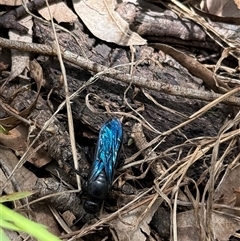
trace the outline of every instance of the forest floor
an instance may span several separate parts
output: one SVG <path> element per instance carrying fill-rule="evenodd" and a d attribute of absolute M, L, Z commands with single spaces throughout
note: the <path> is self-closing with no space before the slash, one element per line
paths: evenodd
<path fill-rule="evenodd" d="M 0 51 L 0 123 L 1 127 L 0 138 L 0 190 L 5 195 L 26 190 L 35 192 L 31 197 L 14 202 L 10 206 L 28 214 L 34 220 L 47 226 L 50 231 L 64 240 L 158 240 L 190 241 L 205 240 L 239 240 L 240 221 L 239 214 L 240 167 L 239 162 L 239 112 L 240 100 L 238 24 L 239 9 L 224 7 L 222 14 L 216 13 L 221 7 L 207 1 L 204 9 L 201 3 L 186 5 L 177 1 L 122 1 L 117 4 L 113 1 L 52 1 L 53 22 L 47 17 L 48 7 L 40 11 L 39 7 L 46 1 L 37 0 L 28 6 L 33 14 L 26 14 L 26 9 L 11 1 L 7 7 L 5 1 L 0 2 L 6 10 L 0 17 Z M 121 121 L 123 129 L 123 140 L 116 165 L 109 164 L 109 171 L 115 173 L 115 178 L 100 213 L 87 215 L 82 205 L 87 197 L 86 183 L 96 152 L 99 131 L 106 121 L 114 117 Z M 24 240 L 27 236 L 21 233 L 6 231 L 11 240 Z M 106 155 L 111 159 L 114 155 L 109 151 Z M 82 218 L 76 225 L 72 226 L 77 218 Z M 114 143 L 114 137 L 108 141 Z"/>

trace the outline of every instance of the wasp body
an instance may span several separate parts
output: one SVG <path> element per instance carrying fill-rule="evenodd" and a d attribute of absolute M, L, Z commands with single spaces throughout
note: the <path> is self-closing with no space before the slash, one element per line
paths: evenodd
<path fill-rule="evenodd" d="M 123 137 L 123 131 L 121 123 L 118 119 L 114 118 L 109 120 L 102 126 L 99 134 L 98 141 L 95 153 L 94 160 L 86 185 L 87 199 L 84 203 L 83 208 L 84 206 L 85 211 L 92 214 L 97 213 L 100 209 L 103 202 L 106 199 L 112 185 L 115 170 L 118 163 L 118 155 L 121 148 L 122 141 Z"/>

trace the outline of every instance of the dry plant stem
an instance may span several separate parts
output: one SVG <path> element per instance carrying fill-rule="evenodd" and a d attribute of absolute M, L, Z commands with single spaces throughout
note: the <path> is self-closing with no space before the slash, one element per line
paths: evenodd
<path fill-rule="evenodd" d="M 224 23 L 231 24 L 240 25 L 240 20 L 239 18 L 231 17 L 223 17 L 211 14 L 202 10 L 196 6 L 194 5 L 199 2 L 198 0 L 192 1 L 194 0 L 190 0 L 185 2 L 188 3 L 189 1 L 190 6 L 194 9 L 194 13 L 195 12 L 199 15 L 205 18 L 207 18 L 214 22 Z"/>
<path fill-rule="evenodd" d="M 148 213 L 151 208 L 157 200 L 158 198 L 158 194 L 156 193 L 154 197 L 154 199 L 153 197 L 150 203 L 149 203 L 147 207 L 144 211 L 138 218 L 136 222 L 137 224 L 134 226 L 139 227 L 139 224 L 143 221 L 145 217 Z M 159 201 L 158 204 L 159 206 L 158 207 L 161 205 L 162 201 Z"/>
<path fill-rule="evenodd" d="M 3 103 L 3 102 L 0 98 L 0 102 L 1 108 L 9 114 L 9 116 L 12 116 L 17 119 L 29 126 L 31 125 L 31 121 L 29 121 L 18 114 L 14 113 L 11 109 L 12 108 L 6 108 L 9 106 L 5 103 Z M 9 127 L 12 125 L 6 125 L 8 124 L 4 125 L 5 127 Z"/>
<path fill-rule="evenodd" d="M 205 147 L 201 145 L 198 146 L 194 152 L 194 153 L 189 155 L 182 160 L 185 162 L 178 167 L 177 168 L 177 164 L 172 166 L 166 171 L 171 174 L 168 175 L 167 180 L 165 179 L 163 186 L 162 185 L 161 190 L 165 190 L 170 187 L 171 184 L 172 186 L 172 180 L 178 180 L 177 185 L 177 186 L 181 185 L 182 179 L 184 176 L 190 165 L 197 161 L 204 153 L 208 152 L 212 147 L 216 148 L 216 139 L 220 140 L 219 141 L 219 144 L 237 137 L 239 133 L 239 129 L 230 133 L 222 133 L 222 135 L 214 140 L 213 138 L 211 145 L 209 142 L 205 143 Z M 206 222 L 202 223 L 199 223 L 199 224 L 201 228 L 202 237 L 205 237 L 206 233 L 208 234 L 208 237 L 211 237 L 211 227 L 209 223 L 211 220 L 211 216 L 208 216 L 206 218 Z M 207 206 L 205 206 L 205 198 L 202 199 L 202 204 L 201 206 L 204 211 L 203 216 L 206 212 L 209 215 L 209 207 L 212 211 L 213 206 L 213 202 L 209 201 L 213 199 L 210 196 L 207 202 Z M 174 211 L 173 213 L 175 216 L 176 212 L 177 202 L 177 197 L 175 193 L 174 207 Z M 174 228 L 173 230 L 176 230 L 176 218 L 174 215 L 173 223 Z M 206 191 L 211 192 L 211 182 L 207 185 L 209 186 L 206 190 Z M 212 165 L 212 170 L 214 170 L 214 175 L 216 170 L 214 163 Z M 174 240 L 177 240 L 177 233 L 174 231 Z M 229 129 L 233 124 L 228 124 L 226 125 Z M 159 184 L 156 179 L 156 188 L 158 188 Z M 171 173 L 171 170 L 174 170 L 173 166 L 175 166 L 176 170 Z M 229 130 L 225 128 L 224 131 L 225 131 Z M 197 199 L 198 201 L 199 199 L 199 194 Z M 176 186 L 177 192 L 178 190 Z M 216 175 L 212 176 L 215 177 Z M 212 172 L 211 175 L 213 175 Z M 162 180 L 161 183 L 163 183 Z M 224 155 L 225 157 L 225 152 Z M 216 154 L 215 157 L 216 159 Z M 208 239 L 211 240 L 213 239 Z"/>
<path fill-rule="evenodd" d="M 172 95 L 174 95 L 187 98 L 204 100 L 207 101 L 211 101 L 217 99 L 222 95 L 216 93 L 201 91 L 197 90 L 174 85 L 168 84 L 162 82 L 152 81 L 145 78 L 144 77 L 132 76 L 128 74 L 124 74 L 114 69 L 109 69 L 104 66 L 95 63 L 91 61 L 87 61 L 81 57 L 69 52 L 68 50 L 63 53 L 64 59 L 81 67 L 95 72 L 104 72 L 103 75 L 110 77 L 129 84 L 131 83 L 137 86 L 157 91 Z M 222 102 L 234 105 L 240 106 L 240 98 L 236 97 L 230 97 Z"/>
<path fill-rule="evenodd" d="M 216 92 L 221 93 L 226 93 L 230 88 L 222 81 L 213 72 L 208 69 L 203 65 L 193 58 L 174 48 L 170 46 L 163 44 L 153 44 L 149 45 L 152 46 L 160 50 L 164 51 L 164 52 L 172 57 L 184 67 L 188 69 L 189 73 L 190 73 L 195 76 L 202 79 L 204 81 L 205 85 Z"/>
<path fill-rule="evenodd" d="M 239 49 L 239 45 L 237 41 L 231 41 L 226 38 L 225 37 L 220 35 L 205 19 L 196 14 L 185 6 L 184 4 L 177 0 L 171 0 L 171 1 L 174 5 L 170 4 L 172 3 L 167 3 L 166 6 L 171 9 L 171 11 L 175 12 L 176 14 L 180 15 L 185 18 L 189 19 L 195 22 L 201 26 L 205 31 L 206 34 L 211 38 L 220 46 L 224 49 L 229 47 L 237 50 Z M 236 58 L 238 61 L 238 57 L 234 52 L 230 51 L 229 54 Z"/>
<path fill-rule="evenodd" d="M 78 37 L 75 36 L 75 35 L 65 28 L 57 24 L 54 24 L 55 28 L 56 28 L 69 34 L 70 34 L 79 46 L 81 50 L 82 54 L 85 58 L 88 58 L 82 47 L 82 46 Z M 36 15 L 33 14 L 30 10 L 29 8 L 28 10 L 28 4 L 27 6 L 26 0 L 22 0 L 23 2 L 23 6 L 25 9 L 27 13 L 27 14 L 31 15 L 34 19 L 39 21 L 48 26 L 49 25 L 49 21 L 47 21 L 41 18 Z M 39 0 L 44 3 L 42 4 L 45 5 L 45 0 Z M 50 3 L 55 0 L 48 0 L 48 3 Z M 42 7 L 38 4 L 39 7 L 37 9 L 41 8 Z M 36 0 L 35 1 L 36 3 Z"/>
<path fill-rule="evenodd" d="M 240 156 L 240 152 L 234 159 L 227 167 L 225 170 L 224 174 L 219 183 L 217 187 L 216 186 L 216 190 L 218 190 L 220 186 L 224 181 L 229 174 L 232 169 L 233 169 L 238 165 L 239 165 Z"/>
<path fill-rule="evenodd" d="M 147 98 L 153 102 L 154 104 L 162 109 L 167 111 L 177 116 L 183 117 L 184 118 L 188 118 L 188 116 L 175 110 L 174 110 L 162 105 L 155 100 L 152 96 L 143 89 L 142 90 L 142 91 L 146 98 Z"/>
<path fill-rule="evenodd" d="M 137 123 L 133 126 L 132 131 L 132 136 L 135 142 L 138 149 L 138 150 L 142 150 L 142 155 L 145 159 L 146 158 L 148 157 L 153 158 L 154 162 L 152 164 L 150 168 L 151 171 L 155 177 L 158 177 L 166 171 L 166 170 L 161 161 L 151 147 L 149 147 L 145 149 L 145 147 L 148 143 L 143 132 L 142 125 L 139 123 Z"/>
<path fill-rule="evenodd" d="M 128 102 L 127 97 L 127 93 L 130 88 L 131 88 L 132 84 L 133 83 L 130 83 L 124 92 L 124 102 L 133 112 L 134 113 L 141 118 L 141 121 L 142 119 L 144 123 L 145 122 L 148 127 L 148 129 L 149 129 L 154 132 L 158 134 L 161 134 L 161 132 L 160 132 L 151 125 L 139 112 L 139 111 L 134 109 Z"/>
<path fill-rule="evenodd" d="M 215 176 L 214 175 L 215 181 L 219 176 L 220 174 L 223 169 L 224 164 L 223 163 L 225 159 L 231 150 L 235 147 L 236 147 L 237 141 L 237 139 L 235 138 L 233 138 L 226 149 L 225 150 L 223 154 L 216 163 L 215 167 L 216 171 Z M 230 165 L 229 163 L 228 166 Z"/>
<path fill-rule="evenodd" d="M 177 169 L 175 173 L 178 173 L 178 170 L 182 169 L 185 165 L 189 158 L 191 158 L 192 153 L 181 160 L 181 163 L 177 162 L 177 163 L 173 165 L 163 173 L 159 177 L 158 179 L 162 181 L 160 182 L 163 183 L 164 181 L 164 185 L 168 184 L 165 182 L 168 176 L 166 176 L 167 174 L 172 172 L 170 171 L 177 168 Z M 120 170 L 124 170 L 133 166 L 141 164 L 144 162 L 154 160 L 156 157 L 148 157 L 145 161 L 145 159 L 137 161 L 134 161 L 135 158 L 141 154 L 144 149 L 142 148 L 142 149 L 130 157 L 131 158 L 126 159 L 128 164 L 126 164 L 120 168 Z M 216 140 L 217 139 L 213 137 L 208 141 L 202 141 L 198 144 L 203 148 L 199 151 L 199 154 L 196 159 L 196 160 L 200 158 L 205 154 L 215 145 Z M 222 140 L 221 138 L 221 143 L 225 142 L 239 135 L 240 131 L 240 130 L 236 130 L 231 132 L 224 134 Z M 157 142 L 161 136 L 158 136 L 149 143 L 144 148 L 147 148 L 151 146 Z M 173 149 L 177 148 L 183 145 L 183 144 L 176 146 L 168 149 L 168 153 L 169 152 Z M 158 154 L 157 158 L 162 158 L 163 154 L 159 155 Z M 165 155 L 167 154 L 166 150 L 165 152 L 164 151 Z M 129 159 L 133 161 L 130 163 Z M 181 164 L 181 166 L 178 165 Z"/>
<path fill-rule="evenodd" d="M 186 165 L 188 165 L 188 161 L 192 159 L 192 155 L 194 154 L 189 154 L 189 155 L 183 158 L 180 163 L 178 162 L 174 164 L 166 170 L 166 173 L 170 173 L 164 178 L 163 179 L 161 175 L 156 181 L 155 179 L 155 185 L 158 186 L 162 184 L 161 190 L 166 190 L 172 184 L 173 180 L 177 180 L 182 174 L 182 170 L 184 170 Z M 211 142 L 207 142 L 200 145 L 199 146 L 198 148 L 201 147 L 197 153 L 196 153 L 194 161 L 195 162 L 204 155 L 212 148 L 213 148 L 216 142 L 216 138 L 212 138 Z M 240 131 L 239 128 L 238 130 L 223 134 L 220 140 L 220 143 L 223 143 L 239 135 Z"/>
<path fill-rule="evenodd" d="M 213 203 L 213 208 L 219 210 L 225 209 L 237 211 L 240 211 L 240 207 L 236 207 L 223 204 Z M 177 202 L 179 206 L 188 207 L 193 207 L 193 203 L 187 201 L 183 201 L 179 200 Z M 203 205 L 200 203 L 198 203 L 198 206 L 200 207 Z M 225 213 L 228 214 L 229 216 L 229 213 Z M 205 204 L 204 205 L 205 207 Z"/>
<path fill-rule="evenodd" d="M 215 41 L 222 47 L 224 48 L 226 46 L 227 47 L 234 47 L 228 40 L 218 34 L 215 30 L 204 18 L 200 17 L 189 9 L 182 3 L 179 1 L 175 0 L 171 0 L 171 1 L 174 5 L 170 4 L 172 3 L 168 3 L 165 5 L 177 14 L 183 15 L 183 17 L 184 17 L 191 20 L 195 22 L 204 28 L 205 32 Z M 221 40 L 225 45 L 225 46 L 221 43 Z"/>
<path fill-rule="evenodd" d="M 25 6 L 20 6 L 8 12 L 0 17 L 0 28 L 6 28 L 15 29 L 19 31 L 21 33 L 27 33 L 28 31 L 28 29 L 22 25 L 17 22 L 17 19 L 27 14 L 27 12 L 25 8 Z M 28 10 L 32 11 L 38 9 L 39 9 L 46 4 L 45 1 L 46 0 L 37 0 L 26 3 L 26 7 L 28 8 Z M 53 0 L 48 0 L 48 2 L 53 2 Z"/>
<path fill-rule="evenodd" d="M 115 69 L 109 69 L 104 66 L 91 61 L 84 58 L 66 50 L 62 50 L 62 58 L 67 61 L 87 70 L 92 71 L 96 73 L 105 72 L 101 74 L 110 77 L 129 84 L 131 83 L 138 86 L 172 95 L 193 99 L 197 99 L 207 101 L 211 101 L 221 96 L 220 94 L 212 93 L 213 92 L 202 91 L 164 83 L 162 82 L 152 81 L 142 77 L 132 76 L 129 74 L 125 74 L 120 72 Z M 28 43 L 17 41 L 12 41 L 4 38 L 0 38 L 0 47 L 5 48 L 16 49 L 21 51 L 38 53 L 44 55 L 57 56 L 56 49 L 49 46 L 40 44 Z M 231 96 L 227 99 L 222 102 L 224 103 L 232 105 L 240 106 L 240 98 Z"/>
<path fill-rule="evenodd" d="M 137 114 L 140 118 L 137 117 L 131 113 L 127 112 L 115 111 L 110 111 L 107 105 L 103 105 L 103 107 L 107 109 L 107 111 L 100 111 L 93 107 L 95 106 L 91 105 L 90 100 L 89 102 L 90 97 L 94 97 L 94 101 L 99 101 L 99 103 L 104 102 L 100 97 L 95 94 L 89 93 L 91 94 L 87 94 L 85 98 L 85 103 L 88 109 L 92 112 L 96 114 L 109 114 L 118 115 L 124 117 L 130 118 L 137 121 L 138 122 L 142 123 L 142 125 L 150 131 L 155 132 L 153 133 L 161 134 L 161 132 L 160 132 L 154 128 L 153 127 L 151 124 L 149 124 L 143 116 L 139 115 L 138 110 L 139 112 L 139 108 L 137 109 L 129 108 L 133 110 L 133 113 Z M 103 73 L 99 73 L 95 75 L 98 76 L 99 76 Z"/>
<path fill-rule="evenodd" d="M 159 142 L 163 137 L 171 134 L 172 132 L 177 130 L 190 123 L 210 109 L 218 103 L 222 102 L 230 96 L 240 91 L 240 87 L 235 89 L 234 89 L 223 95 L 219 95 L 221 96 L 217 99 L 209 103 L 198 111 L 189 117 L 189 119 L 182 123 L 165 132 L 158 136 L 148 143 L 145 147 L 146 148 L 150 147 L 157 142 Z M 123 170 L 127 167 L 133 166 L 135 162 L 132 162 L 133 160 L 141 154 L 142 150 L 136 153 L 131 157 L 126 159 L 125 161 L 125 165 L 119 169 Z"/>
<path fill-rule="evenodd" d="M 32 204 L 40 202 L 45 200 L 49 198 L 50 198 L 50 199 L 54 197 L 63 195 L 67 193 L 75 193 L 80 191 L 77 190 L 70 190 L 66 191 L 58 192 L 51 194 L 49 194 L 45 196 L 39 198 L 32 201 L 27 204 L 25 204 L 20 207 L 16 208 L 16 210 L 19 210 L 25 208 L 27 206 L 31 206 Z"/>
<path fill-rule="evenodd" d="M 237 233 L 236 232 L 233 236 L 239 239 L 240 238 L 240 234 Z"/>
<path fill-rule="evenodd" d="M 200 197 L 200 191 L 199 191 L 197 183 L 193 180 L 192 179 L 188 179 L 194 184 L 196 192 L 196 197 L 195 199 L 190 191 L 188 186 L 185 187 L 185 192 L 188 198 L 191 202 L 193 207 L 196 220 L 197 227 L 198 227 L 200 231 L 201 229 L 201 221 L 200 221 L 201 219 L 199 211 Z"/>
<path fill-rule="evenodd" d="M 3 187 L 3 189 L 5 188 L 13 176 L 16 171 L 21 168 L 21 167 L 25 162 L 27 158 L 29 155 L 30 150 L 36 142 L 40 137 L 41 135 L 54 120 L 54 119 L 58 113 L 65 105 L 66 104 L 64 100 L 58 107 L 58 108 L 48 121 L 46 122 L 45 123 L 42 129 L 41 129 L 36 137 L 31 143 L 28 147 L 24 154 L 21 158 L 18 163 L 12 171 Z M 93 84 L 96 80 L 96 78 L 95 76 L 91 78 L 74 93 L 70 96 L 70 100 L 74 99 L 77 95 L 89 85 Z M 78 191 L 77 189 L 75 192 Z"/>
<path fill-rule="evenodd" d="M 60 215 L 56 210 L 56 209 L 51 206 L 52 205 L 48 205 L 48 207 L 56 220 L 66 233 L 71 233 L 72 231 L 67 225 L 63 219 Z"/>
<path fill-rule="evenodd" d="M 124 92 L 124 102 L 134 113 L 147 123 L 148 126 L 154 131 L 159 134 L 162 134 L 157 130 L 145 119 L 144 118 L 139 112 L 140 111 L 138 111 L 133 108 L 132 107 L 128 102 L 127 94 L 130 89 L 132 86 L 132 82 L 130 82 L 128 86 Z M 131 54 L 131 60 L 130 71 L 130 75 L 133 76 L 133 70 L 134 66 L 136 68 L 139 63 L 141 63 L 141 61 L 136 61 L 134 65 L 134 59 L 135 48 L 132 47 L 134 46 L 130 46 Z"/>
<path fill-rule="evenodd" d="M 186 173 L 191 165 L 196 161 L 196 157 L 199 152 L 200 148 L 201 149 L 199 145 L 191 156 L 191 158 L 187 161 L 186 165 L 181 171 L 181 175 L 177 182 L 176 186 L 173 191 L 174 200 L 173 215 L 173 240 L 175 241 L 179 240 L 177 238 L 177 204 L 179 189 L 183 179 L 185 177 Z"/>
<path fill-rule="evenodd" d="M 155 187 L 154 185 L 154 189 L 163 200 L 166 200 L 164 201 L 168 204 L 170 211 L 170 217 L 173 216 L 173 212 L 172 203 L 168 196 L 171 192 L 173 188 L 173 187 L 168 188 L 164 189 L 162 188 L 160 189 L 156 179 L 154 181 Z M 172 232 L 173 222 L 172 218 L 170 218 L 170 240 L 172 240 L 172 236 L 173 236 Z"/>
<path fill-rule="evenodd" d="M 49 8 L 49 5 L 47 0 L 46 1 L 46 3 L 48 8 L 49 14 L 51 17 L 51 22 L 53 30 L 56 43 L 57 53 L 57 55 L 59 60 L 60 66 L 62 73 L 64 85 L 66 104 L 67 110 L 68 122 L 69 130 L 70 140 L 72 151 L 73 156 L 74 166 L 76 170 L 79 170 L 79 166 L 78 162 L 76 145 L 75 138 L 73 121 L 72 112 L 69 95 L 68 84 L 67 82 L 66 71 L 63 61 L 60 48 L 57 37 L 56 31 L 53 20 L 52 14 Z M 76 178 L 77 182 L 78 190 L 81 191 L 81 184 L 80 177 L 77 173 L 76 175 Z"/>
<path fill-rule="evenodd" d="M 218 153 L 221 139 L 226 132 L 236 123 L 239 123 L 239 114 L 235 119 L 228 122 L 223 126 L 219 132 L 218 137 L 215 144 L 214 145 L 212 154 L 210 170 L 209 171 L 210 177 L 203 194 L 202 203 L 204 203 L 206 194 L 208 193 L 208 196 L 206 210 L 206 219 L 205 228 L 207 236 L 210 240 L 213 240 L 214 238 L 212 223 L 213 200 L 215 182 L 216 178 L 215 178 L 217 174 L 218 170 L 217 166 L 216 166 L 218 158 Z M 206 209 L 202 208 L 202 213 L 204 213 Z M 226 153 L 224 152 L 223 156 Z M 228 149 L 229 148 L 225 149 L 228 150 Z"/>
<path fill-rule="evenodd" d="M 0 166 L 1 168 L 4 172 L 6 176 L 9 176 L 11 173 L 11 171 L 4 161 L 4 160 L 0 158 Z M 15 190 L 14 191 L 18 192 L 22 191 L 17 183 L 15 178 L 14 177 L 11 181 L 11 183 Z M 0 193 L 1 193 L 5 190 L 1 188 Z"/>
<path fill-rule="evenodd" d="M 149 188 L 148 190 L 141 194 L 133 200 L 123 207 L 121 208 L 117 211 L 109 215 L 105 218 L 103 218 L 98 221 L 92 225 L 86 227 L 81 229 L 82 230 L 75 231 L 70 234 L 63 235 L 59 238 L 68 238 L 73 236 L 76 235 L 75 238 L 76 239 L 86 235 L 91 232 L 92 232 L 98 227 L 102 226 L 102 225 L 107 223 L 115 218 L 121 213 L 121 215 L 128 213 L 138 207 L 145 204 L 146 203 L 151 202 L 151 200 L 156 196 L 154 195 L 151 196 L 145 200 L 139 202 L 139 200 L 153 190 L 153 188 Z M 136 204 L 133 208 L 132 205 L 136 203 Z"/>

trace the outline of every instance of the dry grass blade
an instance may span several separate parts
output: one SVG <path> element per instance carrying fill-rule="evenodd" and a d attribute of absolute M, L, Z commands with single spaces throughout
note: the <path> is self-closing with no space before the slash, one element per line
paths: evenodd
<path fill-rule="evenodd" d="M 148 197 L 142 201 L 138 202 L 144 197 L 148 195 L 147 194 L 153 190 L 153 188 L 149 188 L 148 190 L 140 194 L 136 197 L 130 202 L 128 204 L 121 208 L 117 211 L 111 214 L 106 217 L 103 217 L 98 221 L 90 226 L 84 227 L 80 230 L 72 232 L 71 234 L 62 235 L 61 239 L 62 238 L 67 238 L 75 236 L 73 237 L 76 239 L 86 235 L 92 232 L 98 228 L 107 223 L 111 220 L 115 219 L 119 214 L 120 212 L 122 216 L 123 215 L 140 206 L 150 202 L 154 199 L 155 195 L 152 195 Z"/>
<path fill-rule="evenodd" d="M 193 75 L 197 77 L 202 79 L 206 85 L 207 86 L 216 92 L 223 93 L 230 89 L 229 88 L 225 83 L 221 81 L 218 77 L 203 65 L 193 58 L 174 48 L 167 45 L 161 44 L 151 44 L 152 47 L 159 49 L 163 51 L 167 54 L 171 56 L 175 59 L 183 66 L 188 69 L 189 72 Z"/>
<path fill-rule="evenodd" d="M 134 125 L 132 131 L 132 135 L 131 135 L 135 141 L 135 143 L 139 151 L 142 151 L 142 156 L 146 158 L 145 159 L 151 158 L 151 162 L 152 160 L 153 162 L 150 167 L 150 169 L 156 178 L 157 177 L 164 173 L 165 173 L 166 170 L 162 163 L 160 159 L 156 159 L 158 158 L 157 155 L 151 147 L 145 148 L 148 144 L 143 132 L 142 125 L 138 123 Z"/>
<path fill-rule="evenodd" d="M 182 182 L 184 177 L 185 177 L 186 173 L 191 165 L 196 161 L 196 157 L 200 149 L 198 146 L 194 152 L 191 157 L 186 164 L 186 166 L 182 169 L 181 170 L 180 177 L 178 179 L 176 186 L 175 186 L 172 194 L 174 197 L 173 196 L 174 201 L 173 212 L 173 240 L 178 240 L 177 237 L 177 202 L 178 198 L 179 188 Z"/>
<path fill-rule="evenodd" d="M 49 11 L 49 15 L 51 18 L 51 22 L 55 38 L 57 51 L 57 55 L 59 60 L 62 73 L 63 77 L 64 86 L 66 98 L 66 102 L 68 121 L 69 129 L 70 141 L 72 150 L 74 165 L 74 166 L 77 171 L 79 166 L 78 162 L 76 145 L 75 140 L 74 130 L 72 112 L 70 102 L 70 100 L 68 86 L 66 74 L 66 70 L 64 65 L 60 48 L 58 41 L 58 40 L 55 27 L 53 20 L 53 17 L 47 0 L 46 3 Z M 76 177 L 78 188 L 78 190 L 81 191 L 81 184 L 80 177 L 77 173 L 76 175 Z"/>
<path fill-rule="evenodd" d="M 207 34 L 214 40 L 222 47 L 236 47 L 226 39 L 218 34 L 212 26 L 203 18 L 193 12 L 183 4 L 179 1 L 175 0 L 171 0 L 171 2 L 175 5 L 170 4 L 168 5 L 172 10 L 181 15 L 196 22 L 197 23 L 205 29 Z M 223 42 L 226 46 L 223 46 L 222 43 Z"/>

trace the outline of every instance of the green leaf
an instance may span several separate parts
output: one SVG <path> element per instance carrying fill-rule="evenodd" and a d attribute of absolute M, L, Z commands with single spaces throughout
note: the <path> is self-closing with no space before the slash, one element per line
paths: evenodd
<path fill-rule="evenodd" d="M 134 141 L 131 137 L 128 141 L 127 145 L 129 146 L 133 145 Z"/>
<path fill-rule="evenodd" d="M 1 219 L 0 220 L 0 227 L 11 230 L 16 231 L 20 231 L 22 230 L 14 225 L 16 224 L 14 224 L 10 221 L 5 220 Z"/>
<path fill-rule="evenodd" d="M 10 241 L 10 240 L 3 230 L 0 228 L 0 233 L 1 241 Z"/>
<path fill-rule="evenodd" d="M 42 225 L 34 222 L 17 213 L 0 203 L 0 214 L 1 212 L 0 221 L 0 226 L 1 228 L 1 224 L 7 222 L 11 223 L 14 227 L 18 228 L 23 232 L 25 232 L 41 241 L 61 241 L 60 239 L 52 234 Z"/>
<path fill-rule="evenodd" d="M 18 200 L 32 195 L 34 193 L 29 191 L 24 191 L 22 192 L 17 192 L 4 196 L 0 197 L 0 203 L 12 201 Z"/>
<path fill-rule="evenodd" d="M 0 133 L 2 133 L 6 135 L 10 132 L 9 131 L 5 129 L 1 124 L 0 126 Z"/>

